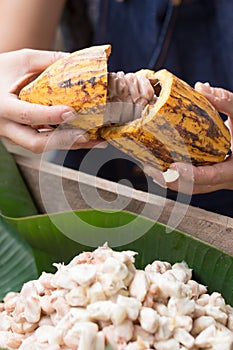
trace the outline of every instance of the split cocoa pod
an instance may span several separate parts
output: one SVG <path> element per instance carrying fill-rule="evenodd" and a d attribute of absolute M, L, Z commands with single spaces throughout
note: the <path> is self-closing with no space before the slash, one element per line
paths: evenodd
<path fill-rule="evenodd" d="M 156 72 L 145 69 L 134 73 L 126 74 L 122 72 L 114 73 L 108 73 L 108 58 L 111 52 L 111 45 L 103 45 L 88 48 L 72 53 L 52 64 L 33 81 L 22 89 L 19 95 L 20 99 L 33 103 L 48 105 L 65 104 L 73 107 L 79 114 L 73 122 L 61 124 L 65 127 L 76 127 L 87 131 L 94 137 L 100 137 L 134 158 L 140 162 L 149 164 L 165 172 L 173 162 L 190 162 L 197 166 L 217 163 L 224 160 L 230 149 L 231 140 L 229 131 L 218 113 L 208 100 L 186 83 L 165 69 Z M 123 118 L 126 112 L 127 117 Z"/>

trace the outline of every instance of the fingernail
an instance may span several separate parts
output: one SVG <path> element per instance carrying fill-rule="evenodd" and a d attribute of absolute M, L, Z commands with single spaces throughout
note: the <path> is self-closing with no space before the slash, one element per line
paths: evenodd
<path fill-rule="evenodd" d="M 73 111 L 71 110 L 69 111 L 67 111 L 62 114 L 61 117 L 65 122 L 66 120 L 66 122 L 75 120 L 77 117 L 77 113 L 74 109 Z"/>
<path fill-rule="evenodd" d="M 163 176 L 166 183 L 172 182 L 176 181 L 179 177 L 179 174 L 177 170 L 169 169 L 163 173 Z"/>
<path fill-rule="evenodd" d="M 209 83 L 207 82 L 203 83 L 201 82 L 197 82 L 196 85 L 196 87 L 201 89 L 202 90 L 207 93 L 211 93 L 211 88 Z"/>

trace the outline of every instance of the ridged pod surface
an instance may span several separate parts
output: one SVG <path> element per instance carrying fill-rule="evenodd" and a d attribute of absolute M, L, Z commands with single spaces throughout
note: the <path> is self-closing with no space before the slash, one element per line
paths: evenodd
<path fill-rule="evenodd" d="M 158 97 L 156 102 L 145 107 L 140 118 L 124 125 L 103 126 L 107 98 L 108 76 L 107 63 L 111 50 L 111 45 L 102 45 L 81 50 L 73 53 L 59 60 L 46 69 L 39 77 L 21 90 L 20 98 L 25 101 L 47 105 L 64 104 L 71 106 L 79 112 L 77 119 L 70 124 L 65 124 L 66 127 L 77 127 L 88 131 L 92 138 L 99 136 L 108 141 L 116 147 L 143 163 L 150 164 L 164 171 L 169 168 L 170 164 L 177 161 L 190 162 L 195 165 L 203 165 L 212 164 L 223 161 L 230 149 L 231 138 L 228 130 L 218 113 L 208 100 L 183 81 L 165 69 L 156 72 L 149 70 L 142 70 L 134 74 L 144 74 L 150 81 Z"/>
<path fill-rule="evenodd" d="M 164 171 L 169 168 L 170 164 L 176 161 L 185 162 L 191 162 L 195 165 L 204 165 L 211 164 L 223 161 L 229 151 L 231 141 L 229 132 L 223 121 L 216 110 L 205 97 L 196 91 L 186 83 L 165 69 L 155 72 L 148 70 L 141 70 L 135 74 L 145 74 L 158 91 L 159 95 L 156 103 L 152 105 L 148 104 L 142 113 L 141 118 L 126 125 L 120 126 L 104 127 L 99 130 L 100 136 L 118 148 L 144 163 L 150 164 L 163 170 Z"/>
<path fill-rule="evenodd" d="M 58 60 L 50 66 L 32 82 L 24 87 L 20 92 L 19 96 L 22 100 L 33 103 L 51 106 L 61 104 L 70 106 L 79 112 L 79 117 L 72 123 L 74 127 L 86 129 L 98 127 L 103 125 L 103 118 L 105 109 L 107 94 L 108 73 L 107 64 L 108 58 L 111 52 L 111 45 L 102 45 L 88 48 L 74 52 Z"/>

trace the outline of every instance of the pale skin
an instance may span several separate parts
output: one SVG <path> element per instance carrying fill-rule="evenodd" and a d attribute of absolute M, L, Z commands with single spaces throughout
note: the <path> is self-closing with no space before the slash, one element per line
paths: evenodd
<path fill-rule="evenodd" d="M 63 116 L 72 118 L 74 111 L 66 106 L 58 106 L 50 107 L 30 105 L 18 100 L 17 94 L 19 83 L 29 75 L 43 70 L 53 61 L 58 58 L 59 54 L 23 51 L 19 51 L 11 56 L 0 56 L 1 85 L 0 98 L 0 136 L 4 136 L 16 143 L 36 153 L 42 152 L 47 144 L 47 138 L 51 135 L 51 131 L 42 134 L 37 131 L 38 124 L 43 125 L 63 123 Z M 0 52 L 15 50 L 27 47 L 35 49 L 52 49 L 57 27 L 66 1 L 62 0 L 0 0 Z M 187 193 L 205 193 L 223 189 L 233 189 L 233 157 L 229 156 L 223 163 L 210 166 L 196 167 L 186 164 L 177 163 L 172 165 L 171 169 L 177 169 L 179 173 L 179 179 L 173 182 L 165 183 L 161 172 L 145 165 L 145 172 L 154 178 L 156 182 L 173 190 L 177 190 Z M 195 88 L 207 97 L 217 110 L 228 115 L 228 126 L 232 134 L 233 132 L 233 93 L 219 88 L 211 88 L 207 85 L 197 83 Z M 94 142 L 89 142 L 81 130 L 71 131 L 64 130 L 57 133 L 50 144 L 49 149 L 63 148 L 69 149 L 72 142 L 72 148 L 86 148 L 93 147 Z"/>
<path fill-rule="evenodd" d="M 0 83 L 0 135 L 6 138 L 12 142 L 29 150 L 35 153 L 40 153 L 54 149 L 67 149 L 90 148 L 96 145 L 101 146 L 98 141 L 89 141 L 88 135 L 82 130 L 76 129 L 59 129 L 55 131 L 50 126 L 64 123 L 66 121 L 71 120 L 77 117 L 76 111 L 67 106 L 60 105 L 54 106 L 44 106 L 36 104 L 32 104 L 22 101 L 18 97 L 18 93 L 23 82 L 36 73 L 40 72 L 59 58 L 65 55 L 65 53 L 24 49 L 0 54 L 0 74 L 1 78 Z"/>
<path fill-rule="evenodd" d="M 53 48 L 54 39 L 56 34 L 56 30 L 66 1 L 64 0 L 10 0 L 12 1 L 4 0 L 0 0 L 0 52 L 15 50 L 25 48 L 43 49 L 48 50 Z"/>

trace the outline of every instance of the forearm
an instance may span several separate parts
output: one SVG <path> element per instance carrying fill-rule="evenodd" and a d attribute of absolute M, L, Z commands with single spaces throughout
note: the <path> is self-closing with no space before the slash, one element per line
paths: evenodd
<path fill-rule="evenodd" d="M 63 9 L 66 0 L 0 0 L 0 52 L 9 51 L 22 48 L 53 49 L 53 43 L 58 25 Z"/>

